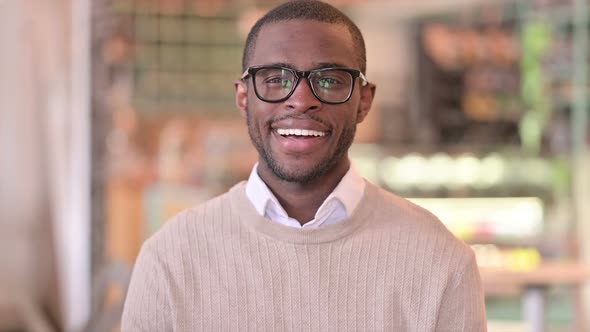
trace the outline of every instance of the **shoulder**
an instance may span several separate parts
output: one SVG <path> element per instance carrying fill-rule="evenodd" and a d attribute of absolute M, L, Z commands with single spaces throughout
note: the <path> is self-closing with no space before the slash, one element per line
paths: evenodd
<path fill-rule="evenodd" d="M 429 211 L 399 196 L 380 188 L 373 184 L 368 183 L 367 187 L 372 198 L 366 204 L 372 205 L 373 213 L 367 230 L 385 239 L 391 254 L 417 263 L 412 265 L 415 273 L 420 274 L 424 273 L 439 277 L 444 276 L 450 280 L 454 279 L 468 271 L 472 272 L 477 270 L 473 250 L 464 242 L 453 235 L 439 219 Z M 432 267 L 436 267 L 436 273 L 431 273 Z"/>
<path fill-rule="evenodd" d="M 441 230 L 446 230 L 446 228 L 436 216 L 429 211 L 413 203 L 406 199 L 384 189 L 367 181 L 367 189 L 373 198 L 367 201 L 368 204 L 374 204 L 375 214 L 379 217 L 387 219 L 395 219 L 397 222 L 405 224 L 423 224 L 430 227 L 437 228 Z"/>
<path fill-rule="evenodd" d="M 367 182 L 367 189 L 373 197 L 367 204 L 373 204 L 373 214 L 374 218 L 383 228 L 394 232 L 403 234 L 411 239 L 419 241 L 426 241 L 446 248 L 451 247 L 468 256 L 472 255 L 472 251 L 465 243 L 454 236 L 440 220 L 439 218 L 429 211 L 404 198 L 383 189 L 374 184 Z"/>
<path fill-rule="evenodd" d="M 163 226 L 145 241 L 144 246 L 153 251 L 160 252 L 165 251 L 170 252 L 170 249 L 182 248 L 188 246 L 193 246 L 196 238 L 207 239 L 207 232 L 216 232 L 218 228 L 230 223 L 236 214 L 232 206 L 232 196 L 238 194 L 240 187 L 244 183 L 240 183 L 228 191 L 191 208 L 182 211 L 177 214 L 165 222 Z"/>

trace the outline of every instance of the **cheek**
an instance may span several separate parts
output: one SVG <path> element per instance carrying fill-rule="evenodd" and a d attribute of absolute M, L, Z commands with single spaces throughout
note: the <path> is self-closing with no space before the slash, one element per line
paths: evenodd
<path fill-rule="evenodd" d="M 247 120 L 250 130 L 254 130 L 258 132 L 262 135 L 269 133 L 269 118 L 264 115 L 269 113 L 265 110 L 260 107 L 264 105 L 260 105 L 253 103 L 248 105 L 247 110 Z"/>
<path fill-rule="evenodd" d="M 355 108 L 345 110 L 346 114 L 346 116 L 339 120 L 341 122 L 343 127 L 349 127 L 358 124 L 362 117 L 360 106 L 357 105 Z"/>

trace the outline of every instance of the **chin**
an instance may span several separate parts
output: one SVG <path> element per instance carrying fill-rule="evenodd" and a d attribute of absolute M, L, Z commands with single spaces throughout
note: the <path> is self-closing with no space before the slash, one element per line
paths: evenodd
<path fill-rule="evenodd" d="M 301 165 L 299 166 L 291 164 L 288 166 L 274 164 L 270 165 L 270 169 L 277 178 L 283 181 L 302 184 L 309 183 L 321 177 L 334 167 L 328 167 L 324 164 L 318 164 L 311 166 Z"/>

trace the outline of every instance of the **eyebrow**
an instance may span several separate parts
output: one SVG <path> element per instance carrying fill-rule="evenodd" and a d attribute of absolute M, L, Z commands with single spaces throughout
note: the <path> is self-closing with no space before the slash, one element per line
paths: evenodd
<path fill-rule="evenodd" d="M 331 68 L 348 68 L 350 67 L 343 64 L 335 63 L 318 63 L 318 65 L 316 69 Z"/>
<path fill-rule="evenodd" d="M 311 70 L 321 69 L 328 68 L 350 68 L 347 66 L 342 64 L 329 62 L 320 62 L 322 63 L 317 63 Z M 293 66 L 292 64 L 280 62 L 276 62 L 274 63 L 270 63 L 265 65 L 272 66 L 278 66 L 292 69 L 296 70 L 300 70 Z"/>

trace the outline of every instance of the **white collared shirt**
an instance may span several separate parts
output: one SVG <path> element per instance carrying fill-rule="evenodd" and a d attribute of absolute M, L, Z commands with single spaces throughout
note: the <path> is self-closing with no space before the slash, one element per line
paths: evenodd
<path fill-rule="evenodd" d="M 255 164 L 251 173 L 246 186 L 246 195 L 260 215 L 274 222 L 284 225 L 297 228 L 314 228 L 336 224 L 351 215 L 354 210 L 362 198 L 365 188 L 365 181 L 355 168 L 351 165 L 348 171 L 334 190 L 326 199 L 318 209 L 313 220 L 309 221 L 302 226 L 297 220 L 289 217 L 274 195 L 259 176 L 257 170 L 258 164 Z"/>

